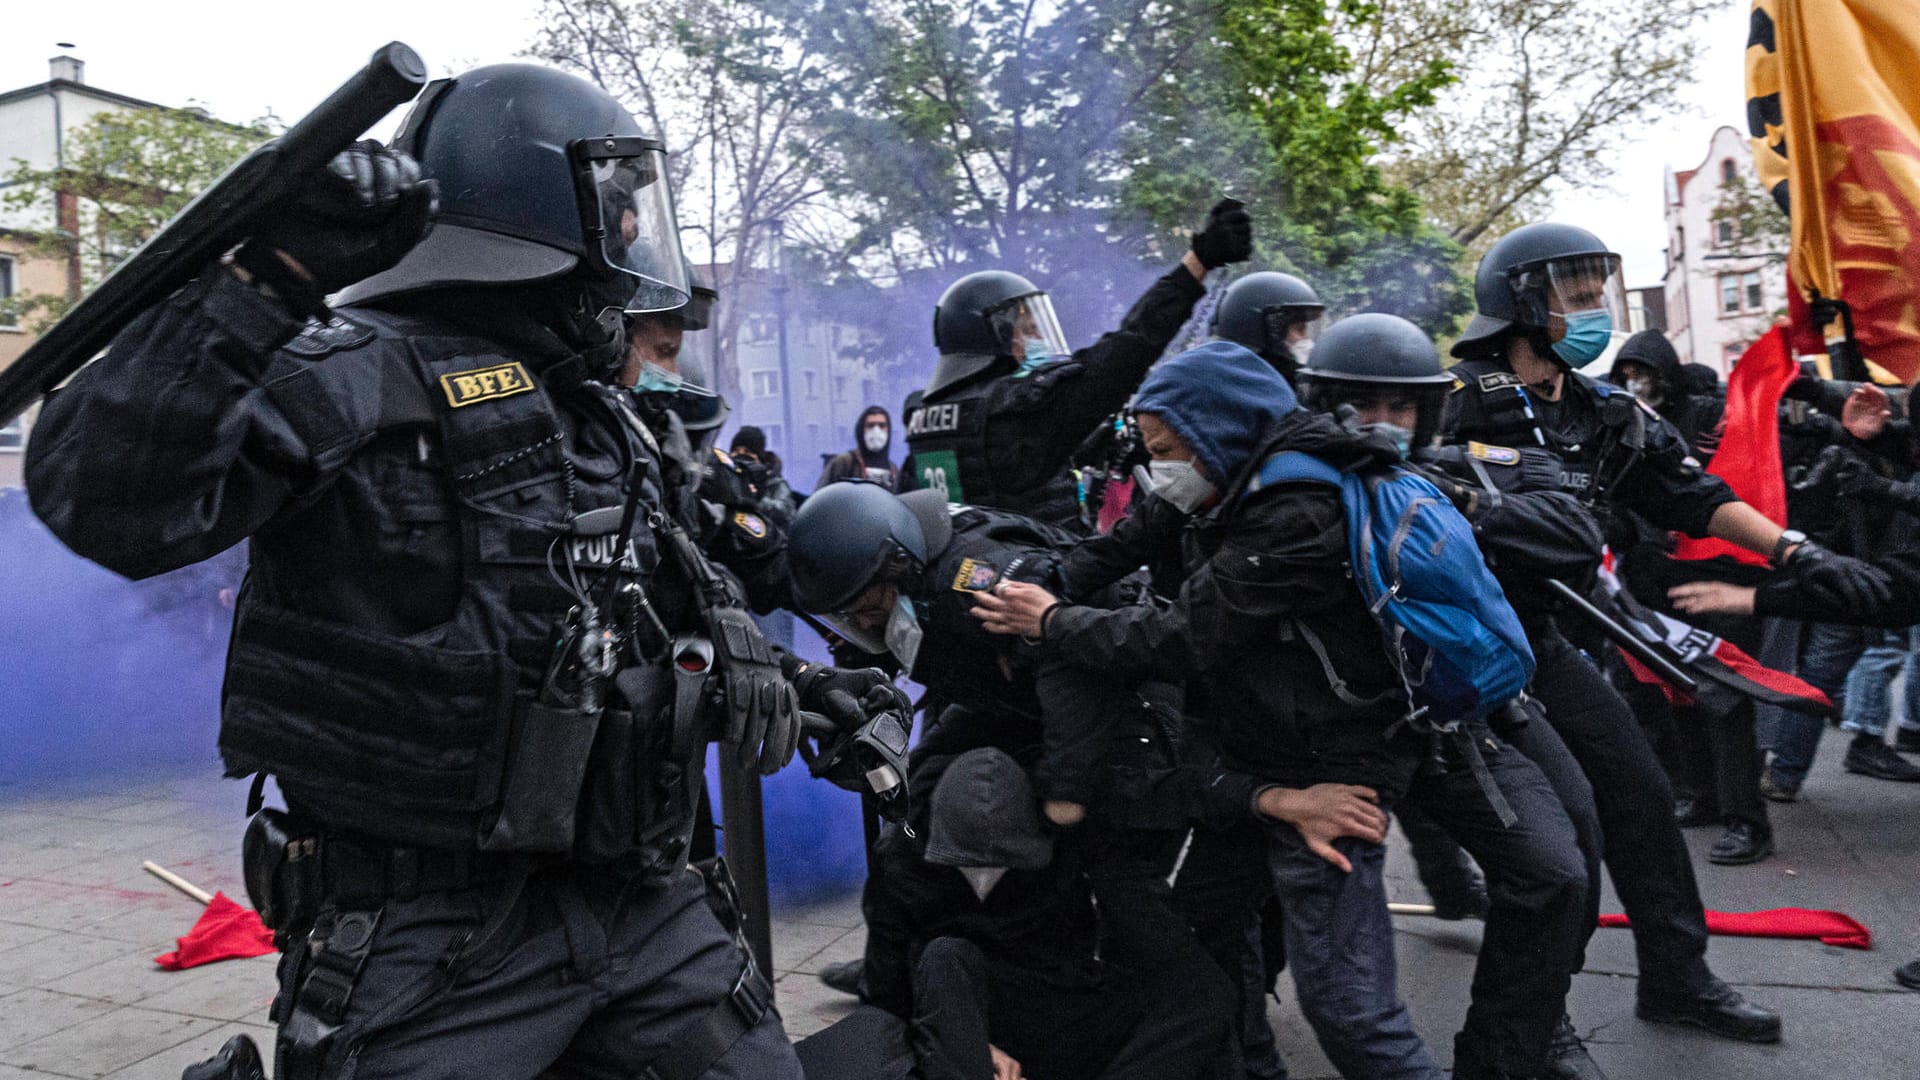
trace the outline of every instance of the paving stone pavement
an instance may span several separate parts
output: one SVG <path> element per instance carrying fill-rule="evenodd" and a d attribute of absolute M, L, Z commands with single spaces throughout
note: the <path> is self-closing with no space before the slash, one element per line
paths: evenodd
<path fill-rule="evenodd" d="M 195 905 L 140 870 L 141 859 L 154 859 L 206 888 L 244 897 L 236 859 L 244 784 L 218 781 L 210 768 L 202 777 L 124 779 L 27 793 L 0 787 L 0 1080 L 42 1076 L 169 1080 L 241 1031 L 270 1047 L 266 1010 L 273 991 L 273 957 L 224 962 L 176 974 L 151 963 L 196 917 Z M 1920 996 L 1901 990 L 1889 977 L 1892 967 L 1920 955 L 1920 830 L 1913 825 L 1920 788 L 1852 777 L 1838 768 L 1845 740 L 1830 734 L 1799 804 L 1772 807 L 1781 854 L 1754 867 L 1712 868 L 1703 857 L 1715 830 L 1689 833 L 1708 906 L 1731 910 L 1792 906 L 1843 909 L 1874 929 L 1877 945 L 1868 953 L 1809 942 L 1716 938 L 1709 958 L 1723 978 L 1786 1016 L 1786 1040 L 1773 1048 L 1734 1044 L 1692 1031 L 1651 1026 L 1632 1017 L 1635 963 L 1628 931 L 1601 930 L 1593 941 L 1587 971 L 1576 978 L 1570 1013 L 1611 1080 L 1808 1080 L 1913 1080 L 1920 1075 Z M 799 1039 L 845 1015 L 852 1002 L 818 984 L 823 965 L 859 956 L 864 938 L 856 897 L 775 914 L 776 988 L 788 1031 Z M 1403 918 L 1397 926 L 1401 982 L 1419 1027 L 1444 1065 L 1465 1008 L 1478 925 Z M 1272 1016 L 1295 1080 L 1325 1080 L 1335 1075 L 1297 1015 L 1286 980 Z M 1422 893 L 1398 843 L 1388 870 L 1395 897 L 1418 901 Z"/>

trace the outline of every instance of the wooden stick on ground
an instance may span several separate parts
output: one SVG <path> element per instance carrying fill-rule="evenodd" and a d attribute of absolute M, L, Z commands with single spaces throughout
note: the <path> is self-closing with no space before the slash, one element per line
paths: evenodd
<path fill-rule="evenodd" d="M 1435 906 L 1428 904 L 1396 903 L 1388 903 L 1389 914 L 1400 915 L 1432 916 L 1436 914 Z"/>
<path fill-rule="evenodd" d="M 184 894 L 204 905 L 210 904 L 214 896 L 156 863 L 149 860 L 142 863 L 143 869 Z"/>

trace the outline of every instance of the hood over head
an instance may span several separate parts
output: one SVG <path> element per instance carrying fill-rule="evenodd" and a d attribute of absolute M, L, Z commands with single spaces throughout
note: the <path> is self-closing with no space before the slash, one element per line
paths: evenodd
<path fill-rule="evenodd" d="M 1683 376 L 1682 366 L 1676 351 L 1664 333 L 1659 330 L 1649 329 L 1636 332 L 1622 344 L 1613 360 L 1613 371 L 1618 373 L 1621 362 L 1634 362 L 1654 370 L 1664 384 L 1669 396 L 1679 396 L 1690 392 L 1688 380 Z"/>
<path fill-rule="evenodd" d="M 1040 869 L 1052 862 L 1053 840 L 1043 827 L 1037 798 L 1026 770 L 1006 752 L 991 746 L 966 752 L 955 759 L 940 778 L 932 796 L 925 859 L 935 865 L 962 867 L 1003 867 L 1011 869 Z"/>
<path fill-rule="evenodd" d="M 1292 388 L 1270 364 L 1244 346 L 1217 339 L 1157 363 L 1143 381 L 1132 410 L 1156 415 L 1194 450 L 1209 480 L 1223 489 L 1262 446 L 1278 422 L 1301 408 Z"/>
<path fill-rule="evenodd" d="M 853 428 L 853 445 L 867 463 L 878 466 L 884 466 L 890 463 L 891 442 L 893 430 L 893 425 L 889 410 L 879 405 L 871 405 L 864 410 L 857 419 Z M 888 443 L 878 452 L 869 451 L 866 446 L 864 437 L 866 424 L 869 418 L 876 415 L 887 421 Z"/>

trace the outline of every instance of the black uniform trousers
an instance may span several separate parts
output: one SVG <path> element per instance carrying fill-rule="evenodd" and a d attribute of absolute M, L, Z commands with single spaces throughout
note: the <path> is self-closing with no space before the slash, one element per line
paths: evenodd
<path fill-rule="evenodd" d="M 1532 693 L 1545 708 L 1547 719 L 1590 782 L 1602 832 L 1604 862 L 1633 927 L 1642 995 L 1691 996 L 1708 991 L 1712 978 L 1705 961 L 1708 939 L 1703 906 L 1688 849 L 1675 821 L 1672 786 L 1628 705 L 1597 668 L 1550 623 L 1535 622 L 1528 626 L 1537 664 Z"/>
<path fill-rule="evenodd" d="M 1505 826 L 1458 748 L 1443 750 L 1444 768 L 1422 772 L 1397 810 L 1404 824 L 1408 809 L 1440 826 L 1473 856 L 1486 872 L 1489 908 L 1465 1023 L 1456 1038 L 1456 1054 L 1515 1075 L 1533 1075 L 1543 1066 L 1552 1030 L 1563 1013 L 1571 979 L 1595 922 L 1590 896 L 1589 868 L 1569 806 L 1580 807 L 1591 822 L 1592 793 L 1571 757 L 1550 730 L 1534 732 L 1534 722 L 1517 729 L 1553 767 L 1553 774 L 1483 728 L 1473 735 L 1493 782 L 1518 819 Z"/>
<path fill-rule="evenodd" d="M 1230 979 L 1235 992 L 1235 1024 L 1244 1076 L 1249 1080 L 1286 1080 L 1288 1074 L 1278 1051 L 1267 1013 L 1270 979 L 1262 908 L 1273 895 L 1273 884 L 1265 863 L 1266 833 L 1263 827 L 1249 822 L 1231 829 L 1195 828 L 1173 884 L 1171 899 L 1175 911 L 1188 923 L 1200 945 Z"/>
<path fill-rule="evenodd" d="M 743 958 L 707 903 L 704 883 L 689 869 L 658 885 L 630 882 L 584 868 L 562 867 L 534 873 L 515 894 L 510 885 L 495 883 L 386 901 L 340 1027 L 327 1041 L 315 1068 L 291 1061 L 285 1023 L 275 1075 L 290 1080 L 306 1077 L 411 1080 L 632 1079 L 725 1000 L 743 971 Z M 803 1080 L 777 1011 L 769 1008 L 703 1075 L 710 1080 Z M 304 946 L 281 956 L 281 1007 L 295 1006 L 310 965 Z M 484 933 L 505 901 L 513 906 L 489 936 Z"/>

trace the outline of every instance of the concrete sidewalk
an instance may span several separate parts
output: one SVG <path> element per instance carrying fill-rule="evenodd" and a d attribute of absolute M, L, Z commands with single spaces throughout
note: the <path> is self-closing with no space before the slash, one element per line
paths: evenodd
<path fill-rule="evenodd" d="M 141 859 L 154 859 L 202 886 L 244 900 L 237 860 L 245 785 L 218 780 L 210 767 L 204 778 L 127 782 L 29 794 L 0 792 L 0 1080 L 42 1075 L 169 1080 L 243 1030 L 270 1049 L 266 1009 L 273 991 L 273 957 L 224 962 L 175 974 L 152 964 L 197 917 L 197 906 L 141 871 Z M 1873 952 L 1842 950 L 1810 942 L 1717 938 L 1709 955 L 1719 975 L 1786 1016 L 1786 1041 L 1756 1048 L 1633 1018 L 1634 960 L 1628 931 L 1600 930 L 1573 991 L 1572 1016 L 1612 1080 L 1808 1080 L 1912 1080 L 1920 1075 L 1920 997 L 1899 989 L 1890 969 L 1920 954 L 1920 787 L 1867 780 L 1839 770 L 1845 740 L 1829 736 L 1799 804 L 1773 807 L 1781 854 L 1754 867 L 1717 868 L 1703 858 L 1717 830 L 1690 833 L 1708 906 L 1730 911 L 1789 906 L 1841 909 L 1866 923 L 1877 935 Z M 820 986 L 814 976 L 823 965 L 859 955 L 863 939 L 857 902 L 850 899 L 777 915 L 773 936 L 779 1000 L 790 1033 L 800 1038 L 844 1015 L 852 1002 Z M 1478 925 L 1402 918 L 1398 938 L 1402 985 L 1420 1027 L 1443 1064 L 1464 1011 Z M 1272 1011 L 1295 1080 L 1335 1076 L 1288 999 Z M 1397 898 L 1423 899 L 1398 844 L 1389 872 Z"/>

